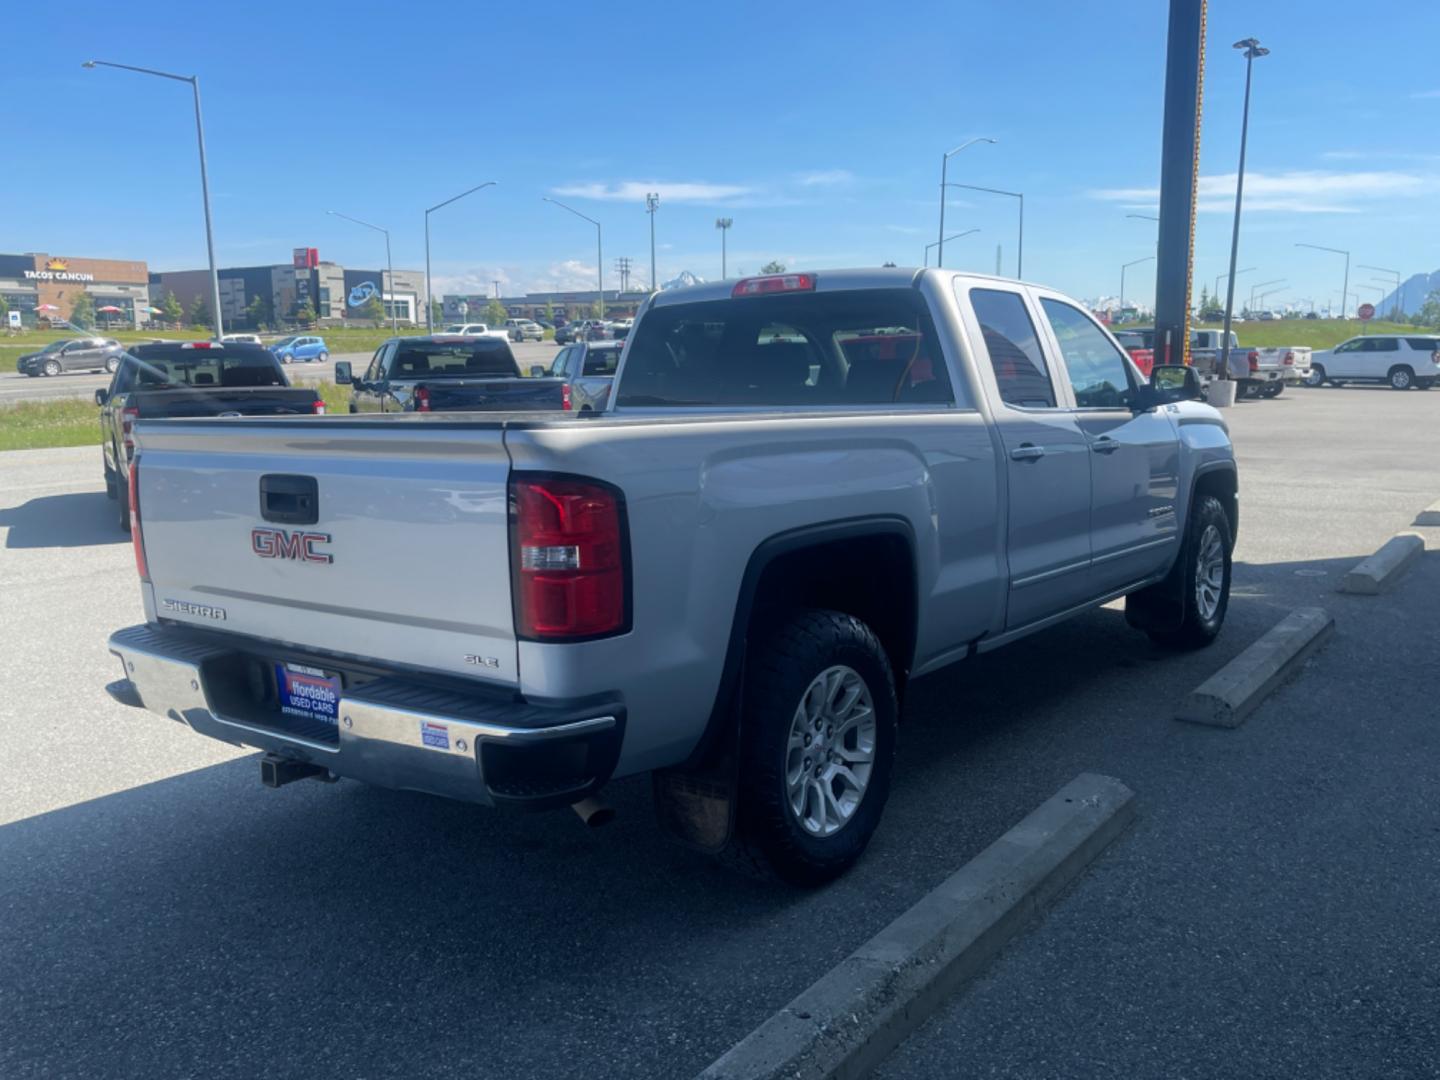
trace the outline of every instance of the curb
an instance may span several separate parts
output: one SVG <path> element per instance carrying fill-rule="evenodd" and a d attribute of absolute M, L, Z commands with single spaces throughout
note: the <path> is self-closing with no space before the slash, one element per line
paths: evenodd
<path fill-rule="evenodd" d="M 1196 689 L 1179 711 L 1177 719 L 1188 722 L 1230 728 L 1236 727 L 1313 652 L 1327 639 L 1334 629 L 1334 618 L 1321 608 L 1303 608 L 1293 611 Z"/>
<path fill-rule="evenodd" d="M 1376 595 L 1392 587 L 1409 567 L 1425 550 L 1424 540 L 1419 534 L 1407 532 L 1395 535 L 1375 552 L 1346 573 L 1338 591 L 1351 594 Z"/>
<path fill-rule="evenodd" d="M 999 839 L 701 1072 L 698 1080 L 859 1078 L 876 1066 L 1069 884 L 1134 819 L 1134 794 L 1116 779 L 1089 773 L 1079 775 Z"/>
<path fill-rule="evenodd" d="M 1413 524 L 1417 526 L 1440 526 L 1440 500 L 1437 500 L 1418 515 Z"/>

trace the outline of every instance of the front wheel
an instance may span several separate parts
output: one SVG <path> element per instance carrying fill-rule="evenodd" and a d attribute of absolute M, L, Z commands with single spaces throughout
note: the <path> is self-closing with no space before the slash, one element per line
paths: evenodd
<path fill-rule="evenodd" d="M 44 372 L 46 376 L 58 376 L 61 372 L 62 368 L 58 361 L 50 360 L 44 366 Z"/>
<path fill-rule="evenodd" d="M 1193 505 L 1178 563 L 1173 573 L 1183 576 L 1178 597 L 1178 620 L 1169 620 L 1147 628 L 1150 638 L 1164 647 L 1176 649 L 1196 649 L 1212 644 L 1222 627 L 1228 607 L 1232 570 L 1231 554 L 1232 542 L 1229 521 L 1219 500 L 1212 495 L 1201 495 Z M 1169 597 L 1175 596 L 1166 586 L 1174 587 L 1173 578 L 1154 589 L 1166 590 Z"/>
<path fill-rule="evenodd" d="M 1326 376 L 1324 367 L 1320 365 L 1312 365 L 1311 369 L 1304 378 L 1304 384 L 1308 387 L 1317 388 L 1323 385 L 1326 380 Z"/>
<path fill-rule="evenodd" d="M 1391 369 L 1388 374 L 1388 383 L 1393 390 L 1409 390 L 1414 383 L 1413 371 L 1407 366 L 1400 365 Z"/>
<path fill-rule="evenodd" d="M 292 354 L 287 353 L 282 355 L 280 359 L 283 364 L 288 364 L 292 362 L 294 358 Z"/>
<path fill-rule="evenodd" d="M 760 635 L 747 657 L 742 702 L 740 765 L 736 831 L 725 856 L 749 869 L 802 886 L 816 886 L 839 876 L 859 858 L 877 827 L 888 796 L 895 752 L 898 705 L 893 676 L 885 651 L 869 626 L 848 613 L 807 609 L 777 617 Z"/>

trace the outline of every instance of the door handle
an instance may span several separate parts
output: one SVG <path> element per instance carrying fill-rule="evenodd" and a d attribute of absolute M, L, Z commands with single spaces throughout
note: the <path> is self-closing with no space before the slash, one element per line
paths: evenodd
<path fill-rule="evenodd" d="M 1092 442 L 1091 447 L 1094 452 L 1104 454 L 1112 453 L 1120 448 L 1121 443 L 1114 439 L 1108 436 L 1101 436 Z"/>
<path fill-rule="evenodd" d="M 1012 459 L 1018 461 L 1034 461 L 1043 457 L 1046 452 L 1044 447 L 1028 443 L 1024 443 L 1009 452 Z"/>

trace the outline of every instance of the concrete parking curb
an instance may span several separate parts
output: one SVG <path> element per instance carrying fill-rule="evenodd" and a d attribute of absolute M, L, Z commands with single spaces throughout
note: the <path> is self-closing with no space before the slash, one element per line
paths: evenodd
<path fill-rule="evenodd" d="M 1414 522 L 1415 526 L 1440 526 L 1440 500 L 1437 500 L 1418 515 Z"/>
<path fill-rule="evenodd" d="M 881 1061 L 961 985 L 976 974 L 1033 917 L 1060 892 L 1134 819 L 1133 793 L 1117 779 L 1082 773 L 971 861 L 704 1070 L 699 1080 L 780 1080 L 861 1077 Z"/>
<path fill-rule="evenodd" d="M 1236 727 L 1313 652 L 1327 639 L 1334 629 L 1334 618 L 1321 608 L 1303 608 L 1293 611 L 1196 689 L 1180 708 L 1177 719 L 1189 722 L 1231 728 Z"/>
<path fill-rule="evenodd" d="M 1363 595 L 1377 595 L 1392 587 L 1412 564 L 1421 556 L 1425 548 L 1424 539 L 1417 533 L 1400 533 L 1393 537 L 1374 553 L 1346 573 L 1339 588 L 1340 592 Z"/>

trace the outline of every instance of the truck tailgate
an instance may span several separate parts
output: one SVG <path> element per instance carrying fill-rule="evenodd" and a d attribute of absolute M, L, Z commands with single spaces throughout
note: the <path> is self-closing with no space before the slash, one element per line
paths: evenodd
<path fill-rule="evenodd" d="M 448 427 L 413 416 L 364 421 L 336 419 L 163 421 L 137 424 L 138 499 L 155 613 L 162 619 L 258 637 L 265 641 L 391 665 L 421 668 L 512 685 L 518 680 L 510 588 L 507 491 L 509 468 L 502 424 Z M 313 490 L 313 511 L 304 505 Z"/>

